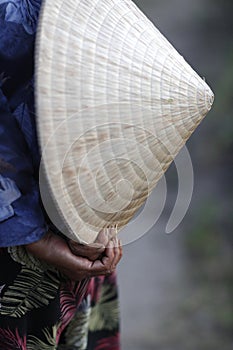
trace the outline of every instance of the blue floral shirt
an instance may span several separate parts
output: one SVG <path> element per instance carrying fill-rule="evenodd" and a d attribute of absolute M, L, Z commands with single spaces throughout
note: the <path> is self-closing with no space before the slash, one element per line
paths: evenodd
<path fill-rule="evenodd" d="M 0 0 L 0 246 L 3 247 L 30 243 L 40 239 L 47 230 L 47 226 L 43 209 L 40 199 L 38 181 L 38 175 L 40 156 L 37 140 L 34 101 L 33 73 L 34 65 L 34 45 L 36 26 L 41 3 L 41 0 Z"/>

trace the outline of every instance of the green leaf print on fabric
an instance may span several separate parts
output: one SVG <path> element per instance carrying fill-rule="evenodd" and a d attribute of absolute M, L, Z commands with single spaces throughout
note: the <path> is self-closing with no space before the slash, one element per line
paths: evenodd
<path fill-rule="evenodd" d="M 96 305 L 92 308 L 90 318 L 89 326 L 89 330 L 92 331 L 109 330 L 109 331 L 113 330 L 117 330 L 119 327 L 119 309 L 117 295 L 117 291 L 116 287 L 107 284 L 103 284 L 101 290 L 100 298 Z"/>
<path fill-rule="evenodd" d="M 38 271 L 42 272 L 48 270 L 52 270 L 56 271 L 54 267 L 54 269 L 50 266 L 36 258 L 31 254 L 28 253 L 24 246 L 16 246 L 12 247 L 8 247 L 8 252 L 13 260 L 22 265 L 28 266 L 27 267 L 27 268 Z"/>
<path fill-rule="evenodd" d="M 57 336 L 57 331 L 60 325 L 59 322 L 58 324 L 53 326 L 51 330 L 51 328 L 47 328 L 43 330 L 46 340 L 46 343 L 44 342 L 40 339 L 34 336 L 28 336 L 27 345 L 27 350 L 56 350 L 57 348 L 57 340 L 56 342 Z"/>
<path fill-rule="evenodd" d="M 59 286 L 59 281 L 56 275 L 48 271 L 44 272 L 40 272 L 31 270 L 26 267 L 23 267 L 15 280 L 12 285 L 8 286 L 4 294 L 0 299 L 1 308 L 0 309 L 0 315 L 5 315 L 13 317 L 21 317 L 31 310 L 45 306 L 49 304 L 50 300 L 54 299 L 57 293 Z"/>

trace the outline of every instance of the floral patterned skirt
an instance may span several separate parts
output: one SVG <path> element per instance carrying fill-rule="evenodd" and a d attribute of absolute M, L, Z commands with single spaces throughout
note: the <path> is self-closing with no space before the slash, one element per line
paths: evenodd
<path fill-rule="evenodd" d="M 58 271 L 43 264 L 32 256 L 22 247 L 0 248 L 0 350 L 50 350 L 54 349 L 63 350 L 119 350 L 119 314 L 116 278 L 115 274 L 105 277 L 97 277 L 76 283 L 62 278 Z"/>

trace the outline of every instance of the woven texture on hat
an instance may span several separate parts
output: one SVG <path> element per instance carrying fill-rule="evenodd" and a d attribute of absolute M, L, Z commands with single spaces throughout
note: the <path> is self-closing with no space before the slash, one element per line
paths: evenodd
<path fill-rule="evenodd" d="M 55 0 L 44 0 L 37 37 L 36 62 L 36 90 L 38 121 L 38 126 L 46 176 L 56 208 L 66 228 L 65 234 L 76 240 L 87 242 L 93 242 L 99 230 L 113 223 L 117 223 L 120 229 L 125 226 L 143 204 L 181 148 L 210 109 L 213 102 L 213 93 L 204 81 L 194 71 L 159 31 L 131 0 Z"/>

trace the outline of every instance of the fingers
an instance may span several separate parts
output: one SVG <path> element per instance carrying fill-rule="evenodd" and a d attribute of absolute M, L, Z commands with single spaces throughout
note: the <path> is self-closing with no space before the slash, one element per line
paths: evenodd
<path fill-rule="evenodd" d="M 108 227 L 101 230 L 98 235 L 94 243 L 88 244 L 81 244 L 72 240 L 67 241 L 69 246 L 71 250 L 71 251 L 74 255 L 84 257 L 92 261 L 96 261 L 95 260 L 100 258 L 101 254 L 105 252 L 105 247 L 107 247 L 109 242 L 112 238 L 116 236 L 117 232 L 117 225 L 112 225 Z"/>
<path fill-rule="evenodd" d="M 111 273 L 112 267 L 113 262 L 115 257 L 114 244 L 113 240 L 110 240 L 107 246 L 106 247 L 105 251 L 105 255 L 102 259 L 102 262 L 105 268 L 105 274 L 107 274 Z"/>
<path fill-rule="evenodd" d="M 103 228 L 98 234 L 97 239 L 96 237 L 95 243 L 98 243 L 104 245 L 104 247 L 106 247 L 109 241 L 109 233 L 107 228 Z"/>
<path fill-rule="evenodd" d="M 71 250 L 74 255 L 85 257 L 92 261 L 93 261 L 99 258 L 104 251 L 105 250 L 105 246 L 104 245 L 99 243 L 86 244 L 81 244 L 70 240 L 68 243 Z"/>
<path fill-rule="evenodd" d="M 114 271 L 122 256 L 122 246 L 121 242 L 118 238 L 114 237 L 116 238 L 111 239 L 108 244 L 105 250 L 105 256 L 101 259 L 103 260 L 98 260 L 93 263 L 90 269 L 90 273 L 93 275 L 108 275 L 112 273 Z"/>
<path fill-rule="evenodd" d="M 112 259 L 110 263 L 110 266 L 109 273 L 111 273 L 115 270 L 117 265 L 122 257 L 122 244 L 120 240 L 116 237 L 114 237 L 111 241 L 111 247 L 109 248 L 109 252 L 111 252 L 113 258 Z"/>
<path fill-rule="evenodd" d="M 98 235 L 94 243 L 87 245 L 82 244 L 75 242 L 71 240 L 68 243 L 72 253 L 76 256 L 75 262 L 76 268 L 75 268 L 77 276 L 82 275 L 87 277 L 91 277 L 111 274 L 114 271 L 122 256 L 122 245 L 120 241 L 116 236 L 117 232 L 117 225 L 112 225 L 108 227 L 101 230 Z"/>
<path fill-rule="evenodd" d="M 117 238 L 116 237 L 113 239 L 114 249 L 113 247 L 114 251 L 114 259 L 112 264 L 112 268 L 114 271 L 116 267 L 120 260 L 121 260 L 122 256 L 122 245 L 121 241 Z"/>
<path fill-rule="evenodd" d="M 117 233 L 117 224 L 112 225 L 108 226 L 108 228 L 107 228 L 109 232 L 109 239 L 111 239 L 115 237 L 116 237 Z"/>
<path fill-rule="evenodd" d="M 108 227 L 101 230 L 100 231 L 95 241 L 95 243 L 99 243 L 104 245 L 106 247 L 108 243 L 112 238 L 116 236 L 117 232 L 117 224 L 113 225 L 109 225 Z"/>

